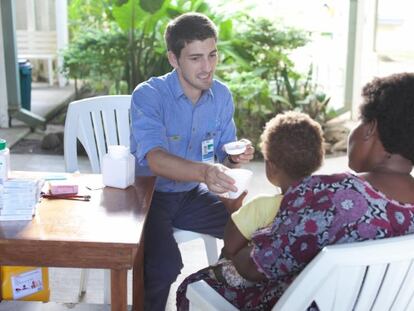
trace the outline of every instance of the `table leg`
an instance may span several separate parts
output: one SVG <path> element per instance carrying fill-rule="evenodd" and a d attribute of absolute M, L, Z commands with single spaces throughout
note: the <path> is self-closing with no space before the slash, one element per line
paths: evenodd
<path fill-rule="evenodd" d="M 112 269 L 111 272 L 111 311 L 127 311 L 127 269 Z"/>
<path fill-rule="evenodd" d="M 144 311 L 144 268 L 143 270 L 144 264 L 144 258 L 143 241 L 141 241 L 138 250 L 137 254 L 135 257 L 133 268 L 133 282 L 132 286 L 133 290 L 132 294 L 133 302 L 133 306 L 132 311 Z"/>

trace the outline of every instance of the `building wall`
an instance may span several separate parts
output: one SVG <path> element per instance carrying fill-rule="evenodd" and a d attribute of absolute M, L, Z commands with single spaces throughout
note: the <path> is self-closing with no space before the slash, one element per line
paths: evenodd
<path fill-rule="evenodd" d="M 56 31 L 56 14 L 55 10 L 56 4 L 55 0 L 13 0 L 15 8 L 15 22 L 16 30 L 25 31 Z M 32 66 L 32 77 L 33 81 L 44 81 L 48 79 L 48 67 L 46 60 L 38 59 L 30 59 Z M 63 0 L 59 0 L 60 2 L 64 2 Z M 17 51 L 18 55 L 19 51 Z"/>
<path fill-rule="evenodd" d="M 16 30 L 32 30 L 43 31 L 56 30 L 55 5 L 56 5 L 55 0 L 15 0 L 16 16 Z"/>

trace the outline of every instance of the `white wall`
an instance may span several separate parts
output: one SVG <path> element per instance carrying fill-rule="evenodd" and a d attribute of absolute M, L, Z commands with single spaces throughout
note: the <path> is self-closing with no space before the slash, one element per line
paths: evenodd
<path fill-rule="evenodd" d="M 9 120 L 8 111 L 8 102 L 6 82 L 5 64 L 4 55 L 4 49 L 3 30 L 2 25 L 1 8 L 0 4 L 0 127 L 4 128 L 8 126 L 8 118 Z"/>

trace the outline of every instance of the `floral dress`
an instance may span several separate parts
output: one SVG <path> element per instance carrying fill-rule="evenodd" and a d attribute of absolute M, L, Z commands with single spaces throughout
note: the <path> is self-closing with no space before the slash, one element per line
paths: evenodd
<path fill-rule="evenodd" d="M 357 176 L 347 173 L 332 175 L 315 175 L 306 178 L 299 183 L 290 187 L 285 195 L 278 213 L 273 222 L 269 227 L 259 230 L 253 235 L 251 243 L 253 247 L 251 257 L 259 270 L 267 277 L 266 281 L 255 283 L 245 283 L 239 286 L 233 286 L 219 278 L 215 277 L 215 272 L 220 267 L 208 267 L 187 277 L 177 290 L 177 310 L 188 310 L 188 301 L 185 297 L 187 284 L 203 279 L 228 301 L 241 310 L 270 310 L 294 279 L 319 252 L 324 246 L 345 243 L 398 236 L 414 232 L 414 204 L 404 204 L 388 198 L 382 193 L 373 188 L 370 184 Z"/>

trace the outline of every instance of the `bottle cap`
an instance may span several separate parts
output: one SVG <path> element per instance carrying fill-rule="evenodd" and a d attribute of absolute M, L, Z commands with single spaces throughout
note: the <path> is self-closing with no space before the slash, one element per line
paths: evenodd
<path fill-rule="evenodd" d="M 0 150 L 2 150 L 6 149 L 6 144 L 7 144 L 5 139 L 0 139 Z"/>

